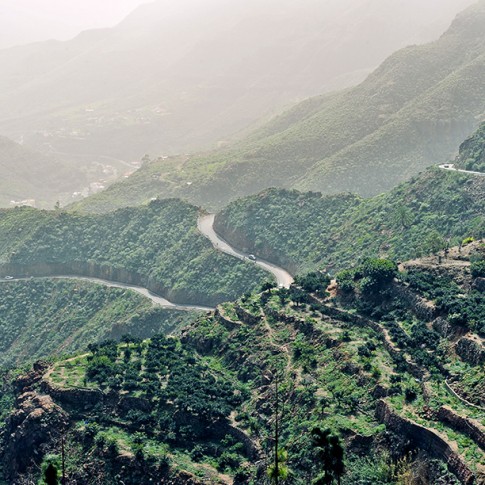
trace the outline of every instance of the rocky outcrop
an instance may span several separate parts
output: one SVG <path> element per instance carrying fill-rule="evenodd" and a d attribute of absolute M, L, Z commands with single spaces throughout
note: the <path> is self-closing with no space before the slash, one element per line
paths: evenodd
<path fill-rule="evenodd" d="M 98 389 L 82 388 L 63 388 L 57 387 L 46 379 L 41 382 L 41 390 L 53 398 L 55 401 L 68 408 L 76 410 L 76 412 L 83 412 L 91 409 L 100 403 L 102 403 L 104 399 L 104 395 L 102 391 Z"/>
<path fill-rule="evenodd" d="M 393 286 L 393 291 L 396 297 L 410 309 L 417 317 L 426 321 L 430 321 L 435 317 L 436 309 L 433 304 L 417 295 L 408 288 L 402 285 L 397 284 Z"/>
<path fill-rule="evenodd" d="M 61 435 L 68 426 L 68 416 L 63 409 L 56 405 L 50 396 L 38 394 L 37 392 L 28 392 L 18 396 L 16 408 L 6 421 L 5 430 L 5 436 L 9 438 L 5 440 L 2 450 L 2 462 L 5 467 L 6 476 L 13 480 L 18 474 L 23 472 L 32 465 L 40 463 L 44 454 L 50 450 L 58 441 Z"/>
<path fill-rule="evenodd" d="M 219 306 L 218 306 L 215 311 L 214 316 L 227 330 L 231 331 L 238 327 L 241 324 L 232 320 L 226 316 L 223 309 Z"/>
<path fill-rule="evenodd" d="M 442 317 L 437 317 L 432 323 L 432 328 L 443 337 L 449 339 L 453 339 L 458 337 L 466 333 L 468 331 L 464 328 L 456 325 L 451 325 L 448 320 Z"/>
<path fill-rule="evenodd" d="M 16 378 L 13 384 L 17 394 L 22 394 L 28 391 L 33 390 L 33 386 L 41 381 L 46 370 L 48 369 L 49 365 L 47 362 L 39 361 L 34 363 L 31 371 Z"/>
<path fill-rule="evenodd" d="M 256 316 L 252 314 L 237 304 L 235 307 L 235 311 L 239 319 L 244 323 L 248 325 L 256 325 L 261 322 L 261 316 Z"/>
<path fill-rule="evenodd" d="M 476 483 L 476 476 L 456 451 L 439 434 L 395 413 L 385 401 L 382 400 L 378 402 L 376 409 L 376 416 L 379 421 L 385 424 L 388 429 L 398 434 L 405 435 L 415 447 L 424 450 L 431 456 L 441 460 L 447 464 L 450 470 L 460 481 L 463 485 L 472 485 Z"/>
<path fill-rule="evenodd" d="M 479 340 L 468 337 L 463 337 L 456 343 L 455 350 L 458 356 L 464 361 L 474 366 L 482 366 L 485 362 L 485 349 Z"/>

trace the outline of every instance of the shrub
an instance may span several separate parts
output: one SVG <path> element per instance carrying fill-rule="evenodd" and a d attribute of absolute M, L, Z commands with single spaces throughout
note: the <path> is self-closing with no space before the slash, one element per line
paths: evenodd
<path fill-rule="evenodd" d="M 336 280 L 340 290 L 346 293 L 349 293 L 353 291 L 355 287 L 355 271 L 351 270 L 343 270 L 336 275 Z"/>
<path fill-rule="evenodd" d="M 367 258 L 362 265 L 362 272 L 364 276 L 373 279 L 378 285 L 391 281 L 397 275 L 398 269 L 397 264 L 391 260 L 383 259 Z"/>
<path fill-rule="evenodd" d="M 329 276 L 321 272 L 311 272 L 307 274 L 302 276 L 297 276 L 295 279 L 295 283 L 303 288 L 306 292 L 315 292 L 320 294 L 324 294 L 327 288 L 331 281 Z"/>
<path fill-rule="evenodd" d="M 413 402 L 417 397 L 417 393 L 415 389 L 413 388 L 409 388 L 409 387 L 405 389 L 405 398 L 406 402 Z"/>
<path fill-rule="evenodd" d="M 479 261 L 473 262 L 471 265 L 471 272 L 472 276 L 476 278 L 479 277 L 485 277 L 485 260 L 481 260 Z"/>

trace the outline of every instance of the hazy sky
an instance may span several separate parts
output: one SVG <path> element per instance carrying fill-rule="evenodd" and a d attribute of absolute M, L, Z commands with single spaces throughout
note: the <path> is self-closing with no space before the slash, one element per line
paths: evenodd
<path fill-rule="evenodd" d="M 0 0 L 0 48 L 41 40 L 45 40 L 54 38 L 61 40 L 69 39 L 85 29 L 100 27 L 108 27 L 116 24 L 140 4 L 147 3 L 151 0 Z"/>

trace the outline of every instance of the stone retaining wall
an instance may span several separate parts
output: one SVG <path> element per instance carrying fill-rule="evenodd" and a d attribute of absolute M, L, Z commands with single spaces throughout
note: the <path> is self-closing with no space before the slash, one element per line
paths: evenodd
<path fill-rule="evenodd" d="M 413 422 L 396 414 L 385 401 L 382 400 L 377 403 L 376 414 L 377 419 L 395 433 L 405 435 L 412 443 L 417 448 L 423 449 L 432 456 L 445 462 L 450 470 L 460 481 L 463 485 L 470 485 L 474 484 L 476 479 L 475 475 L 459 455 L 451 447 L 448 443 L 435 432 Z"/>
<path fill-rule="evenodd" d="M 485 451 L 485 429 L 478 423 L 474 422 L 474 421 L 456 414 L 449 406 L 442 406 L 437 413 L 437 419 L 446 424 L 454 430 L 470 437 L 481 449 Z"/>

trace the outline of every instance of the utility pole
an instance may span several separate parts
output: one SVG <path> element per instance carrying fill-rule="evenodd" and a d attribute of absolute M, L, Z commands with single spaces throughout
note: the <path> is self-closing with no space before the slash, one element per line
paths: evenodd
<path fill-rule="evenodd" d="M 61 484 L 63 485 L 67 485 L 65 471 L 65 434 L 62 435 L 61 446 L 62 466 L 62 475 Z"/>
<path fill-rule="evenodd" d="M 278 380 L 278 376 L 276 373 L 275 380 L 275 400 L 276 398 L 275 407 L 275 484 L 278 485 L 279 483 L 279 452 L 278 454 L 279 448 L 279 411 Z"/>

